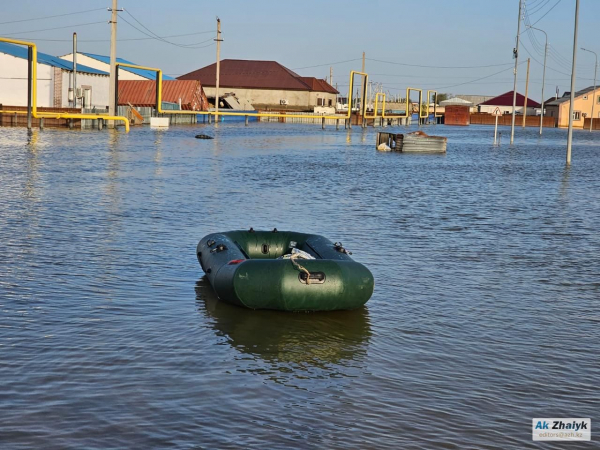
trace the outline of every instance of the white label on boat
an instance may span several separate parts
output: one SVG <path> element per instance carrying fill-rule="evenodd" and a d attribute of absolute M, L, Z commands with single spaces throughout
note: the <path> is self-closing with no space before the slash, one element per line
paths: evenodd
<path fill-rule="evenodd" d="M 291 248 L 295 248 L 297 246 L 297 242 L 295 241 L 290 241 L 290 243 L 289 247 Z"/>

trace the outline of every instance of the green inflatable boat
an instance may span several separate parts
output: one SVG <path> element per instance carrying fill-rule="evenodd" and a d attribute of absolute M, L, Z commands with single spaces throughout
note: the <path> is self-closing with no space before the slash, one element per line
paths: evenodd
<path fill-rule="evenodd" d="M 197 257 L 219 299 L 229 303 L 254 309 L 267 309 L 293 311 L 349 310 L 363 306 L 372 295 L 374 286 L 373 276 L 367 268 L 350 257 L 350 253 L 339 243 L 333 243 L 322 236 L 285 231 L 256 231 L 252 229 L 245 231 L 234 231 L 210 234 L 201 239 L 197 247 Z"/>

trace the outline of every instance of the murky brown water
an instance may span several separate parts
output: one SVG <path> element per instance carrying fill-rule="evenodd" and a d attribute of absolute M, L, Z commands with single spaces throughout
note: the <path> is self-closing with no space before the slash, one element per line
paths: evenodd
<path fill-rule="evenodd" d="M 172 128 L 165 132 L 133 128 L 132 133 L 45 131 L 0 128 L 0 447 L 4 449 L 55 448 L 231 448 L 286 449 L 464 448 L 481 449 L 538 448 L 530 441 L 532 417 L 597 417 L 600 406 L 600 133 L 576 132 L 572 168 L 564 169 L 566 131 L 549 129 L 540 141 L 533 130 L 519 131 L 516 147 L 491 148 L 493 129 L 483 127 L 426 129 L 450 137 L 446 157 L 376 153 L 373 129 L 344 131 L 277 124 L 223 125 L 217 130 L 210 126 Z M 298 314 L 243 310 L 217 301 L 195 258 L 196 241 L 209 232 L 252 227 L 318 233 L 344 243 L 376 276 L 375 294 L 364 309 L 349 312 Z M 193 139 L 198 132 L 215 133 L 214 141 Z M 584 443 L 570 443 L 569 448 L 592 448 Z M 564 448 L 546 442 L 544 448 Z"/>

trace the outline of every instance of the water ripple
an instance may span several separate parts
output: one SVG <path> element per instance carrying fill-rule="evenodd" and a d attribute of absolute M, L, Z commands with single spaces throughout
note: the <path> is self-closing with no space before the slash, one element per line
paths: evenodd
<path fill-rule="evenodd" d="M 564 168 L 565 131 L 549 129 L 541 141 L 534 130 L 525 130 L 514 148 L 493 148 L 490 127 L 436 128 L 433 132 L 449 136 L 447 156 L 376 153 L 374 130 L 333 131 L 304 126 L 222 124 L 211 141 L 194 140 L 199 127 L 174 127 L 165 132 L 143 128 L 124 133 L 2 128 L 0 140 L 0 438 L 3 448 L 198 448 L 406 448 L 483 449 L 534 448 L 529 427 L 532 417 L 593 417 L 599 409 L 600 233 L 599 135 L 576 131 L 572 167 Z M 198 267 L 194 252 L 198 239 L 209 232 L 250 227 L 312 231 L 340 241 L 375 273 L 375 294 L 365 308 L 356 311 L 316 314 L 249 311 L 220 303 Z"/>

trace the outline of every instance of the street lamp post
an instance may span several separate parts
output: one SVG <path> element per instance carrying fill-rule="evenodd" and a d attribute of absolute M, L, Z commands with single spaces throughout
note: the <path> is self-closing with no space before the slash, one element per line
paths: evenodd
<path fill-rule="evenodd" d="M 527 27 L 544 33 L 545 37 L 545 46 L 544 63 L 543 70 L 542 93 L 541 113 L 540 118 L 540 127 L 539 134 L 542 135 L 543 124 L 544 110 L 544 103 L 545 99 L 544 94 L 545 81 L 546 65 L 548 45 L 548 37 L 545 31 L 538 28 L 531 26 Z"/>
<path fill-rule="evenodd" d="M 590 128 L 590 132 L 591 132 L 593 128 L 594 110 L 594 106 L 596 102 L 596 79 L 598 63 L 598 57 L 596 53 L 590 50 L 586 49 L 582 47 L 581 50 L 589 52 L 595 55 L 595 65 L 594 86 L 594 90 L 592 96 L 592 108 L 591 113 Z"/>
<path fill-rule="evenodd" d="M 518 23 L 516 39 L 516 45 L 513 50 L 513 54 L 515 59 L 514 76 L 513 101 L 513 106 L 511 126 L 511 131 L 510 144 L 513 145 L 514 141 L 514 133 L 516 113 L 517 84 L 518 53 L 519 49 L 520 28 L 522 16 L 522 0 L 519 0 L 519 8 Z"/>
<path fill-rule="evenodd" d="M 571 160 L 573 129 L 573 120 L 575 96 L 576 72 L 577 46 L 579 12 L 580 0 L 576 0 L 575 5 L 575 17 L 572 60 L 570 93 L 569 112 L 569 119 L 567 139 L 567 143 L 566 164 L 570 166 Z"/>

